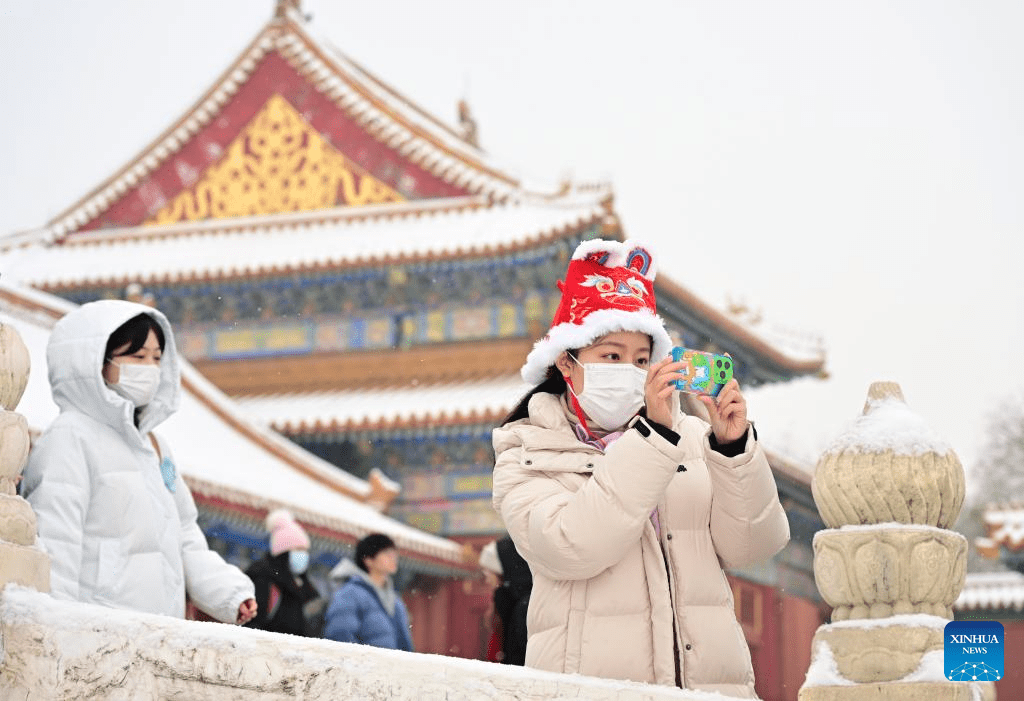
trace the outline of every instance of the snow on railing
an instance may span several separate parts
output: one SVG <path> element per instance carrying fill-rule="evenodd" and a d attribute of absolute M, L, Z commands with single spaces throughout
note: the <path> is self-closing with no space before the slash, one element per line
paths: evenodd
<path fill-rule="evenodd" d="M 9 585 L 0 595 L 0 697 L 24 699 L 93 699 L 184 698 L 217 701 L 252 699 L 360 699 L 370 701 L 541 699 L 571 698 L 598 701 L 728 701 L 726 696 L 643 684 L 545 672 L 489 662 L 374 648 L 367 646 L 265 632 L 216 623 L 188 621 L 58 600 L 24 587 Z"/>

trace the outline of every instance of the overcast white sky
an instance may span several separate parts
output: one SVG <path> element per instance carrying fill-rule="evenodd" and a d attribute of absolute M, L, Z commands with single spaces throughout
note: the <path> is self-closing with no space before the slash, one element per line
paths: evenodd
<path fill-rule="evenodd" d="M 751 393 L 751 411 L 769 442 L 809 462 L 858 414 L 871 380 L 898 380 L 910 404 L 970 467 L 982 446 L 986 414 L 999 399 L 1024 391 L 1024 285 L 1020 278 L 1024 149 L 1023 4 L 1016 2 L 688 2 L 523 0 L 498 4 L 467 0 L 351 2 L 304 0 L 313 30 L 442 119 L 454 121 L 456 100 L 467 97 L 477 120 L 483 146 L 515 174 L 553 182 L 564 176 L 611 180 L 627 234 L 653 242 L 662 258 L 661 268 L 717 305 L 739 298 L 787 328 L 824 337 L 831 380 L 803 380 Z M 0 118 L 6 168 L 0 169 L 0 233 L 42 225 L 126 162 L 199 96 L 272 15 L 273 0 L 119 0 L 6 2 L 0 4 Z"/>

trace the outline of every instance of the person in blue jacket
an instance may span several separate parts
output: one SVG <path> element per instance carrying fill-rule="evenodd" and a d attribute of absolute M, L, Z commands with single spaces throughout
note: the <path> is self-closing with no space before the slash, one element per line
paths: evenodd
<path fill-rule="evenodd" d="M 397 571 L 398 561 L 397 549 L 391 538 L 383 534 L 375 533 L 365 537 L 357 543 L 353 561 L 345 558 L 330 573 L 332 581 L 340 585 L 332 597 L 325 619 L 324 638 L 342 642 L 353 642 L 384 648 L 414 651 L 406 607 L 394 588 L 391 577 Z"/>

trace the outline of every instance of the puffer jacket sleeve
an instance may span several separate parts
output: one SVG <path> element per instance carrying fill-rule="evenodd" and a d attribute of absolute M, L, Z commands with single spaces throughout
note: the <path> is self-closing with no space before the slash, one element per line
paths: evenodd
<path fill-rule="evenodd" d="M 396 600 L 395 620 L 397 628 L 396 635 L 398 645 L 398 649 L 414 652 L 414 644 L 412 640 L 407 609 L 400 598 Z"/>
<path fill-rule="evenodd" d="M 652 431 L 646 439 L 635 429 L 628 430 L 602 456 L 594 455 L 597 466 L 579 489 L 574 491 L 564 486 L 552 472 L 544 472 L 544 459 L 557 459 L 558 453 L 534 451 L 526 459 L 522 443 L 514 440 L 516 428 L 496 430 L 495 443 L 497 457 L 493 480 L 493 502 L 517 548 L 535 572 L 560 580 L 590 579 L 621 560 L 640 537 L 647 521 L 675 472 L 681 454 L 678 448 Z"/>
<path fill-rule="evenodd" d="M 39 539 L 49 556 L 51 569 L 51 593 L 58 598 L 78 600 L 83 554 L 82 538 L 91 495 L 90 471 L 80 442 L 73 432 L 65 428 L 54 428 L 44 434 L 32 448 L 23 478 L 22 493 L 35 512 Z"/>
<path fill-rule="evenodd" d="M 779 500 L 777 487 L 765 454 L 752 432 L 748 432 L 747 444 L 742 454 L 729 458 L 713 450 L 709 441 L 710 431 L 704 435 L 704 451 L 713 487 L 711 518 L 711 533 L 715 549 L 725 567 L 741 567 L 767 559 L 779 552 L 789 540 L 788 518 Z"/>
<path fill-rule="evenodd" d="M 182 555 L 187 593 L 198 608 L 219 621 L 226 623 L 235 623 L 240 605 L 246 600 L 255 597 L 255 589 L 252 581 L 237 567 L 228 563 L 217 553 L 209 548 L 205 537 L 197 523 L 198 514 L 191 492 L 179 473 L 176 477 L 175 500 L 178 512 L 181 532 Z M 165 445 L 161 440 L 161 448 L 166 451 Z"/>
<path fill-rule="evenodd" d="M 334 593 L 328 608 L 325 619 L 324 638 L 341 642 L 361 642 L 358 636 L 362 623 L 363 609 L 361 599 L 363 592 L 356 586 L 347 583 Z"/>

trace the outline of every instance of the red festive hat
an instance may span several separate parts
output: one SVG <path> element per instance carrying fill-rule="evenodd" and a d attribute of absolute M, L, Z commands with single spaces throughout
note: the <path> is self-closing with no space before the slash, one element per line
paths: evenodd
<path fill-rule="evenodd" d="M 653 339 L 652 360 L 659 360 L 670 353 L 672 344 L 662 320 L 657 314 L 653 283 L 657 271 L 649 247 L 633 241 L 620 242 L 616 241 L 593 240 L 580 243 L 568 266 L 564 282 L 559 282 L 562 298 L 549 331 L 532 349 L 521 372 L 524 381 L 534 385 L 543 381 L 549 368 L 564 350 L 584 348 L 601 336 L 618 331 L 638 331 L 648 334 Z"/>

